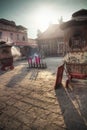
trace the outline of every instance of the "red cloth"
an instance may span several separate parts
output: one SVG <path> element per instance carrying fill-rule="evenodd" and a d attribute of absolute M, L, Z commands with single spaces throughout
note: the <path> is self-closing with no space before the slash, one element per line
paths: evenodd
<path fill-rule="evenodd" d="M 72 78 L 83 79 L 87 77 L 87 74 L 74 73 L 70 73 L 71 77 Z"/>

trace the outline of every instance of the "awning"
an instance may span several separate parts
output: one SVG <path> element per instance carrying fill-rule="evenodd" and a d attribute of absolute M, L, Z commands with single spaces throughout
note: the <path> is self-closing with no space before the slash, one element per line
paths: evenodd
<path fill-rule="evenodd" d="M 15 42 L 14 45 L 17 46 L 26 46 L 37 47 L 37 44 L 35 43 L 31 44 L 33 43 L 25 42 Z"/>

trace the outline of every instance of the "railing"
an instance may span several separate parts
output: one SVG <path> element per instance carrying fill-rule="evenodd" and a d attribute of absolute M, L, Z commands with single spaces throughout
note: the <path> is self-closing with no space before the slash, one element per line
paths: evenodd
<path fill-rule="evenodd" d="M 87 76 L 87 63 L 66 63 L 66 68 L 68 73 L 73 73 L 86 74 Z"/>

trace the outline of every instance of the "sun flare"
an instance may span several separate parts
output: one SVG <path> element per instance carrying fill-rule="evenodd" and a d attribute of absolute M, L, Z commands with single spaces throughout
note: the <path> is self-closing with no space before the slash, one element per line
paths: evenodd
<path fill-rule="evenodd" d="M 39 9 L 38 8 L 37 12 L 35 12 L 34 16 L 35 14 L 35 20 L 37 28 L 41 29 L 43 31 L 48 27 L 51 22 L 52 24 L 55 18 L 55 14 L 54 11 L 49 9 L 50 8 L 44 8 L 46 7 Z"/>

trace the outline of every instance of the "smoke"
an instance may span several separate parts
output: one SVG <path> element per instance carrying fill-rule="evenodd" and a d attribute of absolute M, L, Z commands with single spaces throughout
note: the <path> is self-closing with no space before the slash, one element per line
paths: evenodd
<path fill-rule="evenodd" d="M 21 56 L 20 49 L 17 47 L 13 46 L 11 49 L 12 55 L 14 57 L 20 57 Z"/>

